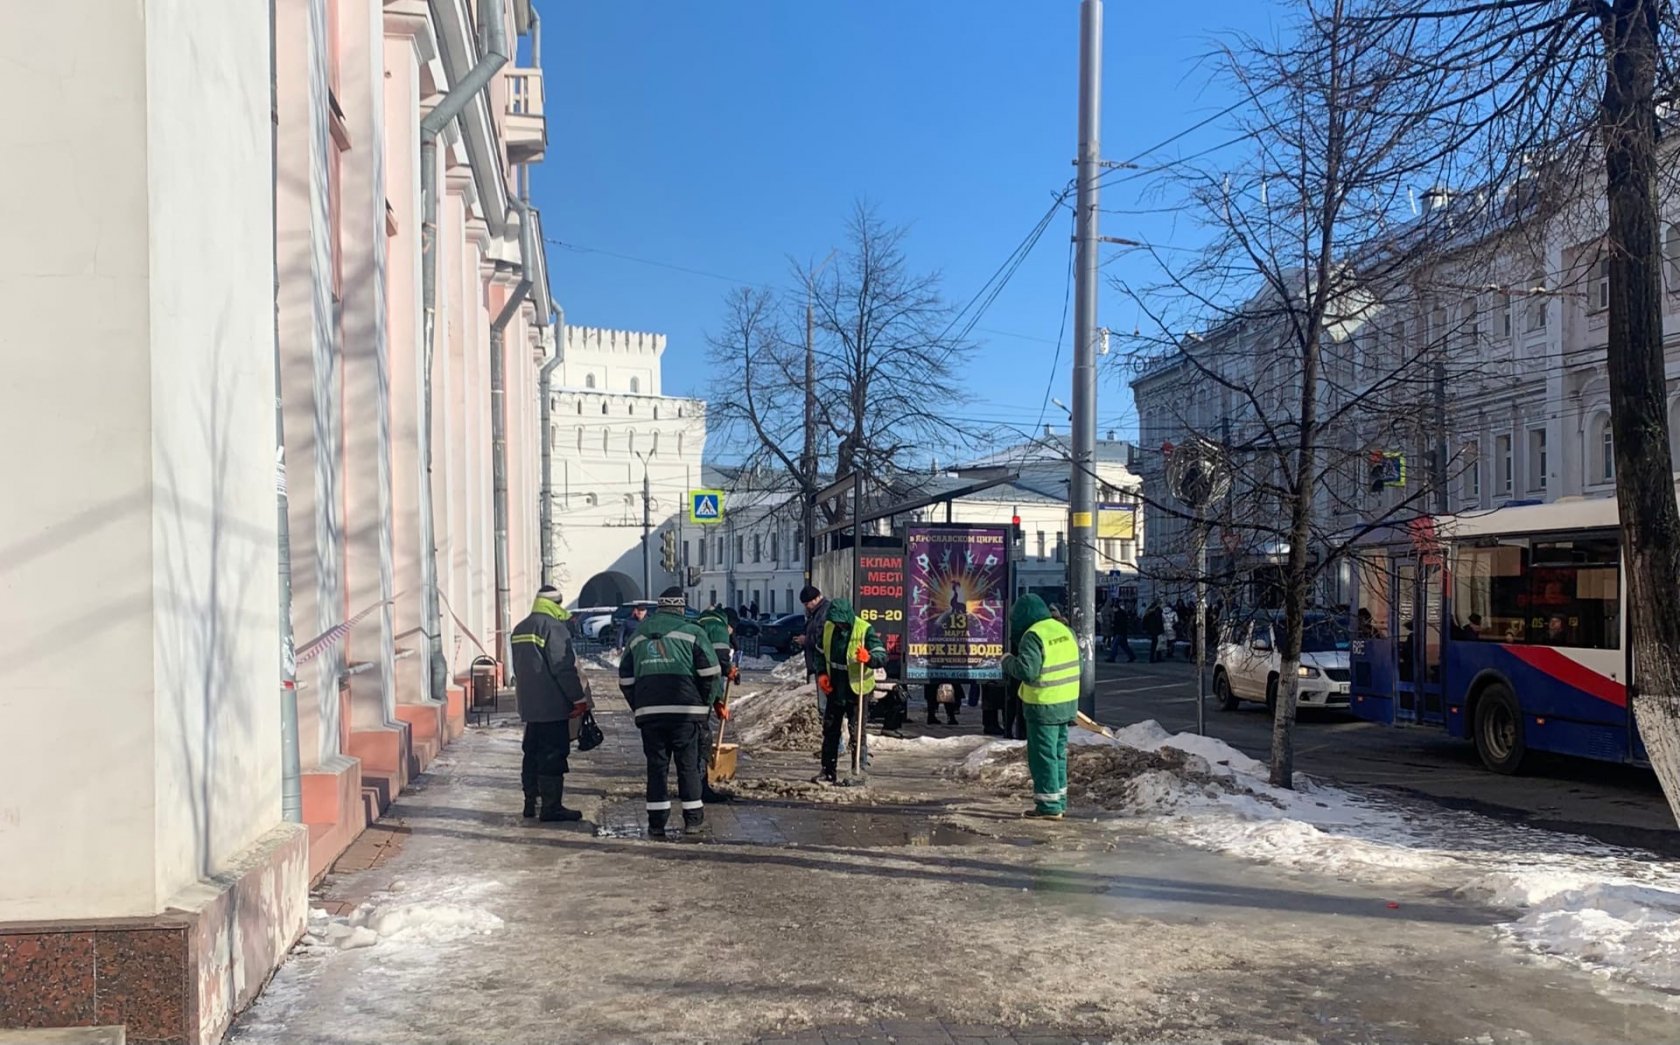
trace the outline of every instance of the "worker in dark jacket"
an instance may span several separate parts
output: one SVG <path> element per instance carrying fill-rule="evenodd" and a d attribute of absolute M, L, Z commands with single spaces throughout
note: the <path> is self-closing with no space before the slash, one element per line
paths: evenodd
<path fill-rule="evenodd" d="M 1028 594 L 1019 601 L 1011 615 L 1012 633 L 1020 635 L 1013 653 L 1004 657 L 1002 667 L 1006 676 L 1020 681 L 1020 695 L 1027 727 L 1027 761 L 1033 784 L 1034 809 L 1025 815 L 1047 819 L 1062 819 L 1066 809 L 1068 776 L 1067 763 L 1068 729 L 1077 716 L 1082 665 L 1079 645 L 1069 626 L 1054 617 L 1038 595 Z"/>
<path fill-rule="evenodd" d="M 647 765 L 646 803 L 649 837 L 663 837 L 671 808 L 668 777 L 672 761 L 676 763 L 679 798 L 686 832 L 696 832 L 704 825 L 703 770 L 700 748 L 700 725 L 712 710 L 727 721 L 728 709 L 722 701 L 722 670 L 706 630 L 684 617 L 685 601 L 682 588 L 673 586 L 660 594 L 656 611 L 641 622 L 619 662 L 619 684 L 630 705 L 642 736 Z"/>
<path fill-rule="evenodd" d="M 567 757 L 570 746 L 570 720 L 584 714 L 588 709 L 583 681 L 577 667 L 568 621 L 571 615 L 562 607 L 559 590 L 545 584 L 536 595 L 531 613 L 512 630 L 510 640 L 519 714 L 525 724 L 522 771 L 525 818 L 538 816 L 537 802 L 541 799 L 541 821 L 578 821 L 582 813 L 563 807 L 563 778 L 568 769 Z"/>
<path fill-rule="evenodd" d="M 721 678 L 730 683 L 739 682 L 739 669 L 734 663 L 734 625 L 740 620 L 735 611 L 715 608 L 702 613 L 695 621 L 710 638 L 713 651 L 722 670 Z M 714 752 L 715 734 L 711 724 L 712 718 L 709 713 L 701 722 L 700 750 L 703 767 L 709 765 Z M 704 774 L 702 780 L 702 800 L 707 803 L 720 803 L 730 801 L 733 796 L 715 790 Z M 727 704 L 727 687 L 719 686 L 714 704 Z"/>
<path fill-rule="evenodd" d="M 842 599 L 829 600 L 824 622 L 819 631 L 818 648 L 822 657 L 822 670 L 818 676 L 818 687 L 827 697 L 823 718 L 822 770 L 815 782 L 831 783 L 836 781 L 841 731 L 856 723 L 859 699 L 867 700 L 874 690 L 874 669 L 886 666 L 886 650 L 878 633 L 854 613 L 849 603 Z M 865 737 L 853 736 L 862 753 Z"/>
<path fill-rule="evenodd" d="M 806 584 L 800 592 L 799 597 L 806 614 L 805 629 L 803 635 L 795 637 L 794 642 L 802 647 L 807 676 L 821 675 L 824 666 L 821 649 L 821 630 L 826 619 L 829 601 L 815 585 Z"/>

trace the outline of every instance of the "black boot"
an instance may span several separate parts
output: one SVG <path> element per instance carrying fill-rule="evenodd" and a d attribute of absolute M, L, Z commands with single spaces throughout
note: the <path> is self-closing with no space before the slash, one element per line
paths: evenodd
<path fill-rule="evenodd" d="M 538 788 L 541 799 L 541 810 L 539 818 L 540 822 L 564 822 L 581 820 L 582 816 L 581 812 L 565 808 L 563 804 L 563 776 L 538 777 Z"/>
<path fill-rule="evenodd" d="M 655 839 L 664 839 L 669 814 L 668 810 L 651 810 L 647 812 L 648 836 Z"/>
<path fill-rule="evenodd" d="M 703 809 L 683 810 L 684 834 L 693 835 L 702 832 L 705 826 L 705 815 Z"/>
<path fill-rule="evenodd" d="M 729 793 L 715 790 L 710 783 L 702 781 L 702 800 L 708 804 L 717 803 L 726 803 L 732 800 L 734 796 Z"/>
<path fill-rule="evenodd" d="M 958 715 L 956 710 L 956 705 L 947 705 L 947 724 L 954 726 L 958 724 Z"/>
<path fill-rule="evenodd" d="M 522 814 L 523 818 L 535 818 L 537 815 L 537 796 L 531 794 L 527 794 L 524 799 L 524 804 Z"/>

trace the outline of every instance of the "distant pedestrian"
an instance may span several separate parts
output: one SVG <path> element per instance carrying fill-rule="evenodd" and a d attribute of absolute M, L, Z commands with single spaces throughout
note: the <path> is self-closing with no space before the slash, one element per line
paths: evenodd
<path fill-rule="evenodd" d="M 1161 640 L 1166 631 L 1163 610 L 1158 599 L 1151 603 L 1144 615 L 1143 622 L 1144 632 L 1150 641 L 1149 654 L 1150 663 L 1160 662 L 1163 658 L 1160 650 Z"/>
<path fill-rule="evenodd" d="M 1119 653 L 1123 652 L 1129 662 L 1136 662 L 1136 656 L 1131 647 L 1129 639 L 1133 626 L 1131 611 L 1122 602 L 1116 601 L 1112 604 L 1109 624 L 1110 634 L 1109 638 L 1110 646 L 1107 659 L 1111 663 L 1116 661 Z"/>
<path fill-rule="evenodd" d="M 1052 617 L 1040 598 L 1030 594 L 1019 600 L 1011 616 L 1012 631 L 1022 635 L 1015 648 L 1003 661 L 1004 674 L 1020 682 L 1020 694 L 1027 730 L 1027 761 L 1033 784 L 1034 807 L 1026 816 L 1059 820 L 1066 814 L 1068 778 L 1068 730 L 1077 715 L 1082 664 L 1078 643 L 1070 627 Z"/>
<path fill-rule="evenodd" d="M 577 666 L 569 625 L 570 615 L 563 607 L 559 590 L 546 585 L 538 591 L 530 614 L 513 629 L 509 638 L 519 714 L 524 727 L 521 779 L 524 797 L 523 816 L 547 822 L 580 820 L 581 813 L 563 806 L 563 778 L 568 769 L 571 721 L 589 710 L 585 687 Z"/>
<path fill-rule="evenodd" d="M 642 604 L 637 604 L 632 606 L 628 617 L 620 623 L 618 647 L 621 651 L 627 647 L 640 624 L 648 615 L 648 608 Z"/>
<path fill-rule="evenodd" d="M 671 809 L 668 775 L 675 761 L 685 832 L 696 832 L 704 826 L 703 767 L 700 748 L 701 724 L 712 710 L 727 722 L 728 710 L 724 702 L 723 672 L 707 632 L 686 618 L 683 588 L 672 586 L 659 595 L 658 611 L 644 619 L 619 661 L 619 684 L 631 707 L 642 737 L 647 766 L 646 803 L 649 837 L 663 837 Z"/>

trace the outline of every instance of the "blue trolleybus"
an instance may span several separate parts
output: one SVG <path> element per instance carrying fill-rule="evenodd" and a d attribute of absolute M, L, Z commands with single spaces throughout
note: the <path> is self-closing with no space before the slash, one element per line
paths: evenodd
<path fill-rule="evenodd" d="M 1530 752 L 1549 752 L 1593 759 L 1644 764 L 1647 759 L 1629 708 L 1630 671 L 1616 501 L 1611 498 L 1510 506 L 1484 512 L 1418 520 L 1373 534 L 1358 546 L 1355 556 L 1356 598 L 1350 654 L 1352 713 L 1382 724 L 1435 727 L 1473 741 L 1484 764 L 1500 773 L 1517 773 Z"/>

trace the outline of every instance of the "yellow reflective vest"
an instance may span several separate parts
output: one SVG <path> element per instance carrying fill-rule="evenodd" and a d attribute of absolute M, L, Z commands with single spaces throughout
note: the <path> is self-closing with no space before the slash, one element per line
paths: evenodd
<path fill-rule="evenodd" d="M 1043 663 L 1038 677 L 1030 682 L 1023 682 L 1020 688 L 1020 698 L 1023 703 L 1040 705 L 1057 704 L 1077 700 L 1079 695 L 1081 668 L 1077 640 L 1069 627 L 1053 618 L 1048 618 L 1031 626 L 1026 633 L 1037 636 L 1043 650 Z"/>
<path fill-rule="evenodd" d="M 860 617 L 855 617 L 851 626 L 849 640 L 846 647 L 846 672 L 851 691 L 861 697 L 872 693 L 875 687 L 875 671 L 866 663 L 859 663 L 854 655 L 859 648 L 867 649 L 868 623 Z M 832 620 L 824 622 L 822 630 L 822 648 L 829 673 L 833 674 L 835 666 L 827 657 L 832 647 L 835 625 Z"/>

